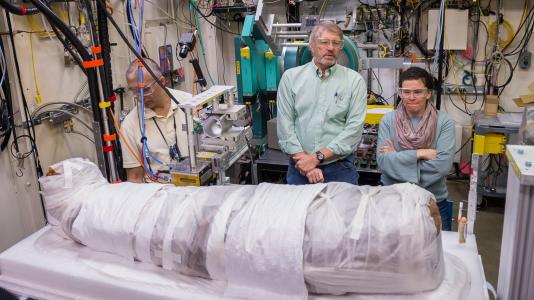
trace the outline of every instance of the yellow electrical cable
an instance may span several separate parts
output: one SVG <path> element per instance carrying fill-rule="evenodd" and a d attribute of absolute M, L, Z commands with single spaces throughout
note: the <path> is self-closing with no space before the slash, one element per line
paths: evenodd
<path fill-rule="evenodd" d="M 499 38 L 498 44 L 500 49 L 503 49 L 511 43 L 514 36 L 514 32 L 515 32 L 512 25 L 509 21 L 505 20 L 503 20 L 502 24 L 499 24 L 503 26 L 507 33 L 507 38 L 505 39 Z M 492 39 L 495 40 L 496 36 L 497 21 L 494 21 L 489 25 L 488 30 L 489 34 Z"/>
<path fill-rule="evenodd" d="M 519 31 L 522 27 L 526 21 L 526 17 L 528 9 L 528 0 L 524 0 L 523 10 L 522 14 L 517 30 L 509 41 L 502 49 L 504 49 L 508 47 L 513 41 L 513 36 L 516 36 L 519 32 Z"/>
<path fill-rule="evenodd" d="M 28 24 L 29 24 L 31 31 L 35 32 L 40 38 L 56 37 L 55 32 L 51 31 L 47 32 L 44 28 L 44 26 L 41 27 L 35 19 L 38 15 L 27 15 Z M 64 22 L 67 23 L 67 14 L 63 8 L 59 11 L 59 14 Z M 57 9 L 54 9 L 54 5 L 50 8 L 54 11 L 57 11 Z M 44 19 L 39 21 L 44 22 Z"/>
<path fill-rule="evenodd" d="M 486 74 L 482 71 L 478 70 L 479 71 L 475 70 L 467 69 L 465 68 L 465 64 L 461 61 L 459 60 L 455 52 L 453 52 L 451 58 L 455 63 L 461 66 L 461 70 L 467 71 L 472 74 Z"/>
<path fill-rule="evenodd" d="M 465 108 L 467 109 L 467 100 L 465 97 L 465 96 L 461 90 L 459 89 L 460 83 L 459 83 L 455 65 L 454 62 L 451 64 L 451 68 L 455 82 L 455 90 L 459 95 L 460 98 L 464 103 Z M 449 50 L 449 55 L 451 58 L 452 61 L 452 56 L 454 56 L 454 52 L 453 54 L 452 51 Z"/>
<path fill-rule="evenodd" d="M 419 5 L 420 7 L 421 1 L 419 0 L 410 0 L 408 1 L 412 7 L 413 11 L 414 10 L 418 9 Z"/>
<path fill-rule="evenodd" d="M 320 18 L 323 14 L 325 9 L 326 9 L 326 5 L 328 1 L 329 0 L 324 0 L 322 4 L 319 12 L 319 14 Z"/>
<path fill-rule="evenodd" d="M 382 53 L 383 57 L 385 57 L 387 56 L 387 48 L 384 46 L 382 46 L 383 51 L 383 55 Z"/>
<path fill-rule="evenodd" d="M 34 18 L 39 15 L 28 15 L 27 17 L 28 23 L 30 27 L 31 31 L 36 33 L 38 37 L 43 38 L 47 38 L 50 36 L 55 37 L 55 33 L 52 31 L 47 32 L 45 29 L 38 25 Z"/>
<path fill-rule="evenodd" d="M 31 55 L 33 74 L 34 83 L 36 90 L 36 101 L 39 106 L 42 103 L 42 99 L 38 85 L 37 80 L 36 74 L 35 61 L 33 47 L 33 41 L 32 33 L 29 34 L 30 44 Z"/>

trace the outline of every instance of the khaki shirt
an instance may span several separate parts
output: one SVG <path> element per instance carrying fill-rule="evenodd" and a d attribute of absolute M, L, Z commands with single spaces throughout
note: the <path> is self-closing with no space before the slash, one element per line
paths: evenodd
<path fill-rule="evenodd" d="M 181 129 L 185 128 L 186 120 L 185 115 L 175 102 L 171 100 L 171 105 L 170 110 L 166 116 L 159 116 L 152 110 L 146 107 L 144 116 L 147 142 L 149 149 L 156 159 L 166 164 L 170 162 L 170 157 L 169 146 L 173 145 L 178 139 L 178 148 L 182 157 L 188 156 L 187 133 Z M 141 112 L 137 104 L 131 112 L 127 115 L 121 125 L 121 130 L 125 139 L 132 147 L 135 151 L 137 156 L 142 160 L 142 151 L 140 121 Z M 124 168 L 132 168 L 142 166 L 139 162 L 133 155 L 125 143 L 121 140 L 121 144 Z M 179 102 L 181 102 L 192 97 L 191 94 L 178 90 L 168 89 Z M 155 174 L 160 170 L 168 170 L 168 167 L 157 162 L 153 159 L 149 159 L 150 167 Z M 164 136 L 165 140 L 153 121 L 156 121 Z M 175 132 L 173 114 L 176 120 L 176 130 Z"/>

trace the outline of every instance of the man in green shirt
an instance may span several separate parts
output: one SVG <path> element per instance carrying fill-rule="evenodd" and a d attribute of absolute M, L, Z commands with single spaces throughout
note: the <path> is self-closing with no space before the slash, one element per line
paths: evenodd
<path fill-rule="evenodd" d="M 343 33 L 335 23 L 326 22 L 315 25 L 310 36 L 310 48 L 313 58 L 309 63 L 286 71 L 281 78 L 277 98 L 277 125 L 279 144 L 283 152 L 291 155 L 287 176 L 287 184 L 301 184 L 338 181 L 357 184 L 358 176 L 354 162 L 354 150 L 360 141 L 366 109 L 366 86 L 362 77 L 357 72 L 335 63 L 343 46 Z"/>

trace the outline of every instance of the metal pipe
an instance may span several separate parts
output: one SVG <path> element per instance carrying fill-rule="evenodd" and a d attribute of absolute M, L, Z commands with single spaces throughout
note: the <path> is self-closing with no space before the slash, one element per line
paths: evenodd
<path fill-rule="evenodd" d="M 81 124 L 89 130 L 94 132 L 94 128 L 90 125 L 88 124 L 79 117 L 72 113 L 66 110 L 58 109 L 50 109 L 45 111 L 42 113 L 53 112 L 62 113 L 67 115 L 72 118 L 76 119 Z M 33 116 L 32 119 L 34 118 Z"/>
<path fill-rule="evenodd" d="M 360 49 L 371 50 L 378 49 L 378 45 L 376 44 L 362 44 L 358 43 L 357 46 Z"/>
<path fill-rule="evenodd" d="M 76 103 L 63 101 L 57 101 L 53 102 L 50 102 L 43 104 L 35 109 L 31 114 L 31 116 L 32 118 L 37 115 L 37 113 L 43 109 L 48 106 L 61 104 L 66 105 L 70 105 L 74 106 L 91 114 L 93 113 L 90 109 Z"/>
<path fill-rule="evenodd" d="M 304 34 L 276 34 L 275 37 L 278 38 L 308 38 L 308 35 Z"/>
<path fill-rule="evenodd" d="M 287 43 L 280 43 L 280 46 L 283 47 L 294 47 L 303 46 L 307 46 L 310 44 L 308 43 L 289 43 L 285 42 Z"/>
<path fill-rule="evenodd" d="M 203 144 L 200 146 L 201 150 L 212 152 L 222 153 L 227 150 L 227 147 L 223 145 L 217 145 Z"/>
<path fill-rule="evenodd" d="M 446 12 L 447 11 L 443 12 L 443 18 L 441 18 L 441 24 L 438 25 L 442 28 L 441 29 L 440 33 L 441 33 L 440 41 L 438 49 L 438 84 L 437 88 L 436 97 L 436 109 L 440 109 L 441 104 L 443 79 L 443 75 L 444 55 L 445 57 L 444 49 L 444 45 L 446 17 Z"/>
<path fill-rule="evenodd" d="M 302 23 L 274 23 L 276 24 L 272 24 L 273 29 L 274 28 L 285 27 L 301 27 L 302 25 Z"/>
<path fill-rule="evenodd" d="M 273 34 L 304 34 L 308 35 L 309 33 L 305 31 L 275 31 L 277 32 L 273 32 Z"/>
<path fill-rule="evenodd" d="M 196 156 L 195 149 L 194 144 L 195 146 L 194 128 L 193 117 L 192 113 L 193 113 L 191 108 L 186 108 L 186 124 L 187 128 L 188 146 L 188 151 L 190 163 L 191 171 L 193 171 L 196 167 Z"/>
<path fill-rule="evenodd" d="M 230 108 L 234 106 L 235 104 L 235 99 L 233 91 L 234 90 L 230 90 L 228 93 L 228 101 L 227 108 Z"/>

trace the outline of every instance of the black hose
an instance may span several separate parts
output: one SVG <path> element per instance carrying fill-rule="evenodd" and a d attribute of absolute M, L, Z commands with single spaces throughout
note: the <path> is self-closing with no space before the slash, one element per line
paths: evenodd
<path fill-rule="evenodd" d="M 113 87 L 113 83 L 111 63 L 111 47 L 109 39 L 109 32 L 107 19 L 104 10 L 107 9 L 97 5 L 97 13 L 98 31 L 101 49 L 101 57 L 103 58 L 104 64 L 103 68 L 104 70 L 103 74 L 105 79 L 102 86 L 103 88 L 105 98 L 108 99 L 114 94 Z M 126 180 L 126 174 L 124 168 L 122 168 L 123 163 L 122 152 L 122 143 L 116 142 L 113 150 L 117 165 L 118 175 L 121 180 Z M 110 134 L 116 134 L 117 137 L 118 128 L 116 128 L 111 116 L 108 117 L 109 122 Z M 110 108 L 114 113 L 115 111 L 113 104 Z M 121 98 L 121 110 L 123 109 L 122 100 Z"/>
<path fill-rule="evenodd" d="M 8 115 L 8 129 L 5 136 L 0 145 L 0 152 L 4 151 L 9 141 L 12 133 L 13 135 L 15 148 L 18 153 L 19 149 L 14 121 L 13 108 L 13 102 L 9 81 L 10 83 L 8 71 L 6 69 L 4 80 L 2 83 L 2 87 L 6 100 L 6 104 Z M 0 39 L 0 46 L 2 53 L 6 54 L 3 39 Z"/>
<path fill-rule="evenodd" d="M 73 45 L 80 55 L 82 60 L 86 62 L 92 60 L 93 58 L 82 43 L 70 29 L 47 5 L 39 0 L 30 0 L 35 6 L 47 19 L 52 25 L 56 26 L 59 31 L 64 34 L 65 38 Z M 87 68 L 87 75 L 91 104 L 93 119 L 100 126 L 100 132 L 103 132 L 103 126 L 101 117 L 99 113 L 99 91 L 97 75 L 95 68 Z M 104 156 L 106 167 L 109 171 L 109 162 L 106 155 Z M 102 140 L 102 136 L 98 138 Z"/>
<path fill-rule="evenodd" d="M 83 61 L 90 61 L 92 58 L 80 40 L 76 36 L 55 14 L 51 9 L 39 0 L 30 0 L 43 14 L 52 25 L 57 27 L 57 28 L 74 47 L 78 52 Z M 96 73 L 94 68 L 88 68 L 87 71 L 88 82 L 94 121 L 100 122 L 100 117 L 98 113 L 99 107 L 98 108 L 99 99 Z"/>
<path fill-rule="evenodd" d="M 20 68 L 17 55 L 16 48 L 11 20 L 11 17 L 6 9 L 5 14 L 7 22 L 14 61 L 18 82 L 23 104 L 23 109 L 25 118 L 29 124 L 28 135 L 31 141 L 33 141 L 32 145 L 32 149 L 33 161 L 36 172 L 36 177 L 38 178 L 42 176 L 43 172 L 39 157 L 39 154 L 37 146 L 35 143 L 35 129 L 33 125 L 31 116 L 25 95 L 22 83 L 20 72 Z M 47 216 L 45 208 L 43 196 L 39 192 L 40 201 L 44 219 L 47 224 L 48 222 Z M 40 184 L 37 180 L 38 189 L 41 190 Z"/>
<path fill-rule="evenodd" d="M 99 34 L 96 29 L 96 23 L 93 14 L 93 8 L 89 0 L 81 0 L 86 9 L 89 26 L 89 30 L 91 31 L 92 42 L 95 47 L 101 46 L 100 41 Z M 113 90 L 110 90 L 106 71 L 105 70 L 105 63 L 101 66 L 97 67 L 98 72 L 100 76 L 100 82 L 102 89 L 102 94 L 106 102 L 111 96 Z M 109 134 L 115 133 L 114 128 L 112 124 L 111 118 L 107 118 L 107 125 L 110 130 Z M 92 53 L 93 59 L 98 59 L 102 58 L 102 53 Z M 111 170 L 110 162 L 108 162 L 107 167 L 108 175 L 110 174 Z M 117 156 L 116 147 L 112 147 L 114 148 L 113 153 L 114 158 L 118 157 Z M 113 160 L 118 170 L 117 159 Z M 101 123 L 101 132 L 104 133 Z M 114 143 L 115 146 L 119 143 Z M 107 111 L 104 112 L 107 114 Z"/>
<path fill-rule="evenodd" d="M 39 13 L 38 9 L 34 7 L 32 8 L 28 8 L 17 5 L 12 4 L 9 0 L 0 0 L 0 6 L 1 6 L 9 12 L 13 14 L 24 16 L 25 15 L 31 15 Z"/>
<path fill-rule="evenodd" d="M 491 76 L 488 74 L 492 74 L 495 69 L 494 64 L 491 62 L 487 63 L 485 69 L 485 78 L 489 85 L 491 87 L 499 89 L 506 87 L 512 81 L 513 77 L 514 68 L 512 64 L 508 59 L 504 58 L 503 60 L 506 64 L 508 67 L 510 71 L 510 73 L 506 80 L 504 84 L 500 85 L 496 84 L 495 85 L 491 83 Z"/>
<path fill-rule="evenodd" d="M 52 29 L 58 39 L 69 53 L 84 74 L 87 75 L 87 73 L 85 69 L 82 64 L 82 62 L 79 56 L 73 51 L 72 46 L 72 45 L 67 42 L 61 35 L 55 26 L 51 24 Z"/>
<path fill-rule="evenodd" d="M 20 72 L 20 68 L 17 55 L 16 48 L 11 20 L 11 16 L 7 10 L 5 12 L 9 33 L 12 50 L 14 58 L 15 68 L 17 73 L 17 77 L 20 91 L 23 103 L 23 108 L 26 120 L 30 123 L 28 131 L 30 136 L 35 137 L 35 129 L 33 125 L 29 109 L 25 95 L 22 83 Z M 37 178 L 43 175 L 42 167 L 41 166 L 37 147 L 34 147 L 33 151 L 34 155 L 34 160 L 35 166 L 37 173 Z M 46 213 L 45 218 L 46 220 Z"/>
<path fill-rule="evenodd" d="M 104 61 L 104 69 L 105 85 L 103 85 L 104 90 L 104 94 L 107 100 L 113 93 L 112 69 L 111 68 L 111 55 L 110 57 L 111 48 L 109 40 L 108 22 L 104 12 L 102 12 L 102 7 L 97 5 L 97 13 L 98 31 L 101 48 L 102 48 L 101 55 Z"/>

